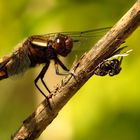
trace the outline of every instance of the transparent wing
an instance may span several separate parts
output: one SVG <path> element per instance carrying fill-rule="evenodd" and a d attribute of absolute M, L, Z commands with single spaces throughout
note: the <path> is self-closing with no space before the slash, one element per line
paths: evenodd
<path fill-rule="evenodd" d="M 29 57 L 28 58 L 28 54 L 25 50 L 23 53 L 17 52 L 15 52 L 13 53 L 11 58 L 7 65 L 7 71 L 9 76 L 22 74 L 23 73 L 29 68 L 31 63 Z"/>
<path fill-rule="evenodd" d="M 125 57 L 129 55 L 133 50 L 131 49 L 124 51 L 128 46 L 124 46 L 119 48 L 106 60 L 110 60 L 115 58 L 116 59 L 123 57 Z M 123 51 L 123 52 L 122 53 L 122 51 Z"/>
<path fill-rule="evenodd" d="M 68 66 L 70 67 L 75 60 L 75 59 L 79 59 L 81 55 L 82 55 L 93 47 L 96 42 L 112 27 L 106 27 L 108 28 L 103 28 L 90 30 L 81 32 L 72 32 L 62 33 L 68 35 L 69 37 L 70 35 L 73 40 L 73 44 L 74 44 L 72 51 L 68 56 L 67 58 Z"/>
<path fill-rule="evenodd" d="M 61 34 L 66 35 L 71 37 L 73 41 L 73 45 L 72 52 L 66 57 L 68 61 L 68 65 L 71 66 L 75 59 L 76 58 L 78 59 L 81 55 L 90 49 L 97 41 L 98 40 L 112 27 L 105 27 L 107 28 L 102 28 L 94 29 L 83 31 L 79 31 L 63 32 L 59 32 L 46 34 L 41 37 L 46 38 L 52 38 L 52 41 L 56 36 L 57 34 Z"/>
<path fill-rule="evenodd" d="M 56 38 L 54 37 L 58 35 L 56 34 L 61 34 L 69 36 L 73 39 L 73 42 L 74 46 L 72 50 L 75 51 L 81 51 L 88 50 L 91 45 L 93 46 L 96 43 L 97 39 L 101 38 L 111 27 L 105 27 L 107 28 L 102 28 L 94 29 L 83 31 L 77 31 L 63 32 L 59 32 L 46 34 L 42 36 L 44 38 L 42 39 L 47 38 L 49 38 L 47 37 L 54 39 L 52 38 Z"/>

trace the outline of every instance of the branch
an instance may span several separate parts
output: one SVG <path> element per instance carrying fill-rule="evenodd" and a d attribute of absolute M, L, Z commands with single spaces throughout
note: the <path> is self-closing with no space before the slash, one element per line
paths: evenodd
<path fill-rule="evenodd" d="M 64 77 L 64 78 L 61 84 L 56 87 L 52 93 L 52 97 L 49 99 L 49 103 L 48 105 L 48 100 L 44 100 L 33 113 L 32 115 L 31 115 L 25 120 L 20 128 L 11 139 L 14 140 L 33 140 L 39 137 L 40 135 L 43 131 L 53 120 L 61 109 L 70 99 L 84 84 L 94 73 L 94 70 L 98 64 L 102 62 L 104 59 L 109 57 L 124 41 L 140 24 L 140 0 L 137 0 L 137 1 L 132 7 L 114 26 L 102 39 L 97 42 L 89 52 L 84 54 L 71 70 L 74 74 L 76 76 L 67 75 L 69 76 Z M 49 104 L 51 106 L 51 110 L 49 106 Z"/>

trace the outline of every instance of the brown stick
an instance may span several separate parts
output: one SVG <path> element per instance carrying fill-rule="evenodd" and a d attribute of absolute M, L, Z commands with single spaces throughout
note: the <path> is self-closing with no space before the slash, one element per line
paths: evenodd
<path fill-rule="evenodd" d="M 43 131 L 53 120 L 57 115 L 60 110 L 70 99 L 82 86 L 94 73 L 94 70 L 96 66 L 106 58 L 110 56 L 124 41 L 140 24 L 140 0 L 138 0 L 132 7 L 118 22 L 101 40 L 97 42 L 95 46 L 79 60 L 71 70 L 72 71 L 73 71 L 75 76 L 74 77 L 68 76 L 64 78 L 62 83 L 56 87 L 52 94 L 53 94 L 51 98 L 50 99 L 50 104 L 52 108 L 53 109 L 49 109 L 47 100 L 44 100 L 38 107 L 32 115 L 31 115 L 25 120 L 20 128 L 15 134 L 12 138 L 12 140 L 34 140 L 34 139 L 39 137 L 39 136 Z"/>

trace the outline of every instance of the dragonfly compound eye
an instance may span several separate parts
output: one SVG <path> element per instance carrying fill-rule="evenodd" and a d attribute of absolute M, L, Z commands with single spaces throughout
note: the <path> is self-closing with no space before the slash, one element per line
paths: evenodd
<path fill-rule="evenodd" d="M 65 57 L 66 56 L 70 53 L 73 46 L 73 42 L 71 38 L 65 35 L 60 34 L 56 37 L 53 47 L 56 51 L 57 53 L 58 54 Z"/>

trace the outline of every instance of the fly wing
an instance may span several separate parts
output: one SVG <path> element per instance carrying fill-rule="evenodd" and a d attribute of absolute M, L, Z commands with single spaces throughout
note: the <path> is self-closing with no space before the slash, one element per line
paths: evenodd
<path fill-rule="evenodd" d="M 112 55 L 106 60 L 110 60 L 115 58 L 116 59 L 128 56 L 130 53 L 130 52 L 134 51 L 131 49 L 124 51 L 128 46 L 124 46 L 117 49 L 117 50 L 112 53 Z M 123 52 L 122 53 L 122 51 L 123 51 Z"/>

